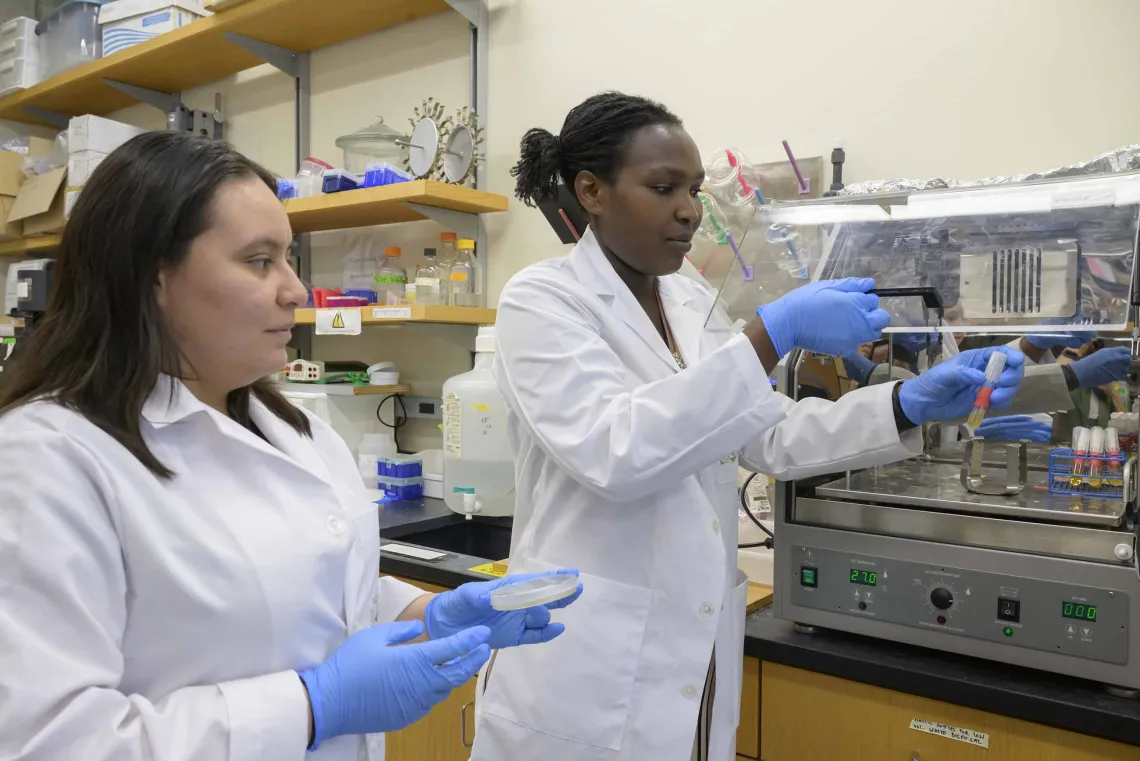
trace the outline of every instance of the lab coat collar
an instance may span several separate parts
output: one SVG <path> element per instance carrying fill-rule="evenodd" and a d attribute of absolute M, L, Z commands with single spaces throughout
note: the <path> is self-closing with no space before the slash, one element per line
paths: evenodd
<path fill-rule="evenodd" d="M 669 368 L 676 371 L 676 363 L 666 344 L 641 306 L 609 262 L 601 248 L 591 228 L 587 228 L 586 232 L 570 253 L 569 261 L 575 272 L 580 283 L 594 291 L 597 295 L 612 304 L 615 312 L 642 340 L 651 351 Z M 687 327 L 677 324 L 686 320 L 670 320 L 670 327 L 686 361 L 695 361 L 696 356 L 681 338 L 682 334 L 688 336 L 690 332 Z M 666 303 L 666 294 L 672 291 L 666 284 L 671 277 L 662 278 L 661 295 L 667 318 L 672 318 L 673 314 Z M 669 299 L 672 304 L 677 305 L 676 299 Z"/>
<path fill-rule="evenodd" d="M 334 483 L 325 461 L 320 456 L 312 442 L 292 429 L 287 423 L 276 416 L 255 397 L 250 399 L 250 417 L 268 442 L 202 402 L 177 378 L 162 373 L 143 409 L 143 416 L 155 429 L 161 429 L 194 416 L 206 416 L 212 420 L 220 433 L 254 447 L 269 455 L 284 460 L 329 484 Z"/>

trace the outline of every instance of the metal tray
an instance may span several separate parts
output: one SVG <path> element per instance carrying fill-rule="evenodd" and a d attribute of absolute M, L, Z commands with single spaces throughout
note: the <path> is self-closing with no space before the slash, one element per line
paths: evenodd
<path fill-rule="evenodd" d="M 1049 494 L 1047 487 L 1048 474 L 1030 470 L 1025 490 L 1015 496 L 988 496 L 968 492 L 960 483 L 960 466 L 942 463 L 908 461 L 889 466 L 867 469 L 818 487 L 817 496 L 858 501 L 981 515 L 1074 524 L 1116 527 L 1122 524 L 1126 511 L 1125 501 L 1118 499 L 1079 498 Z"/>

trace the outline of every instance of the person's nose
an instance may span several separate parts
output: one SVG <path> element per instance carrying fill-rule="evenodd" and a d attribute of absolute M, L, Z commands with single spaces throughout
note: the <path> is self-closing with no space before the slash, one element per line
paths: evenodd
<path fill-rule="evenodd" d="M 291 266 L 285 265 L 284 279 L 279 289 L 278 301 L 283 306 L 296 308 L 304 306 L 308 299 L 308 290 Z"/>
<path fill-rule="evenodd" d="M 679 203 L 676 212 L 676 219 L 684 224 L 688 227 L 695 227 L 700 223 L 702 215 L 702 208 L 699 200 L 686 194 L 685 199 Z"/>

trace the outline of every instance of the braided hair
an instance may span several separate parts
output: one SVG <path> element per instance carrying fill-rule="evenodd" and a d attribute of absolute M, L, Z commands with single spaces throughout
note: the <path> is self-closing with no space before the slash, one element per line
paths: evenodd
<path fill-rule="evenodd" d="M 531 128 L 521 140 L 519 160 L 510 172 L 516 179 L 515 195 L 530 207 L 539 201 L 556 196 L 559 178 L 571 189 L 580 171 L 589 171 L 612 184 L 621 166 L 625 149 L 634 132 L 644 127 L 657 125 L 680 126 L 681 120 L 660 103 L 641 97 L 611 91 L 592 96 L 571 110 L 566 117 L 558 137 L 543 128 Z"/>

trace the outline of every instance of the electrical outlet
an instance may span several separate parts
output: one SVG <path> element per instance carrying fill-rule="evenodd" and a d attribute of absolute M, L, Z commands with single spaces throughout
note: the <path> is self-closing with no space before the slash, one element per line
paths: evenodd
<path fill-rule="evenodd" d="M 425 397 L 403 396 L 404 407 L 408 418 L 416 418 L 442 420 L 442 415 L 441 410 L 442 402 L 442 398 Z"/>

